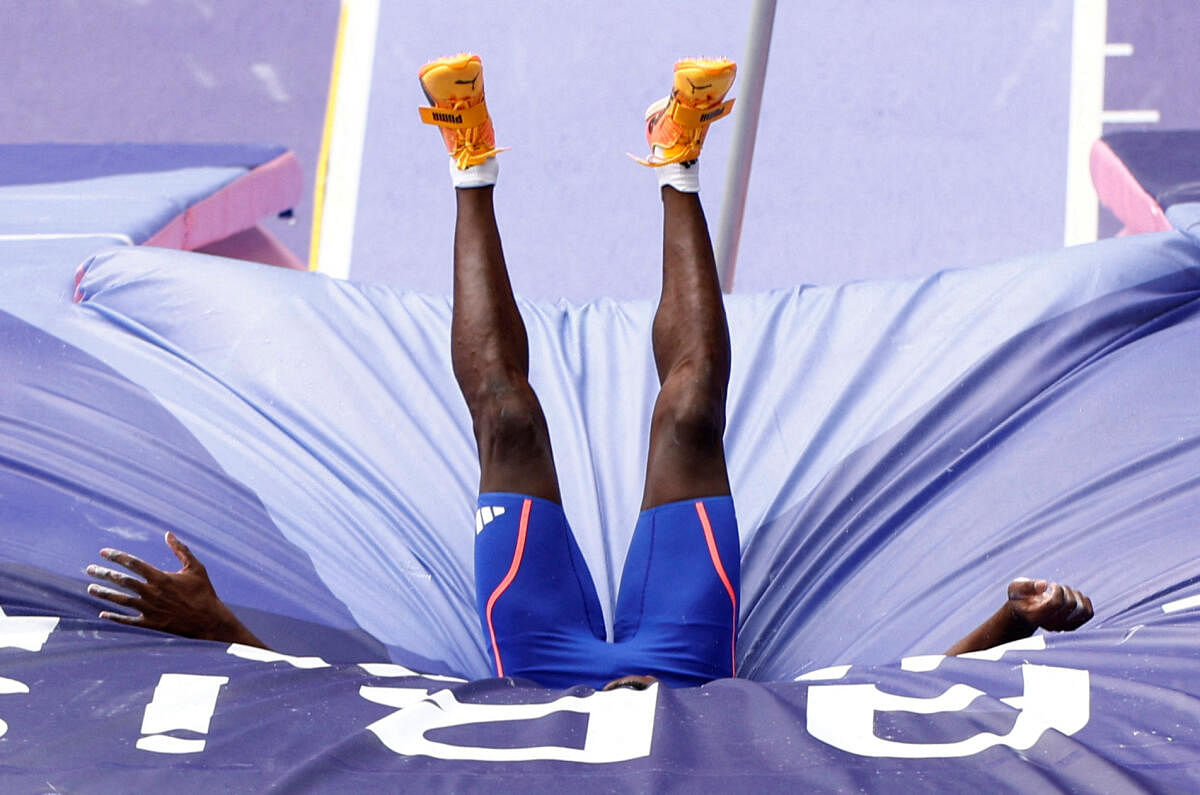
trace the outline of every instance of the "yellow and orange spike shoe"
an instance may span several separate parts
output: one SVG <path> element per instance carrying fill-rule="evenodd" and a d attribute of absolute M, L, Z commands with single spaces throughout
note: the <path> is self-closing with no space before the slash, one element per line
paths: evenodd
<path fill-rule="evenodd" d="M 482 163 L 505 149 L 496 147 L 494 131 L 485 102 L 481 58 L 477 55 L 465 53 L 438 59 L 422 66 L 418 74 L 423 91 L 430 104 L 419 108 L 422 121 L 440 127 L 449 154 L 453 157 L 459 170 Z"/>
<path fill-rule="evenodd" d="M 736 73 L 736 63 L 725 59 L 682 59 L 675 64 L 673 87 L 671 95 L 651 105 L 646 111 L 647 137 L 652 153 L 649 159 L 633 158 L 644 165 L 655 167 L 672 163 L 693 161 L 699 156 L 709 125 L 731 113 L 734 101 L 724 99 L 734 80 Z"/>

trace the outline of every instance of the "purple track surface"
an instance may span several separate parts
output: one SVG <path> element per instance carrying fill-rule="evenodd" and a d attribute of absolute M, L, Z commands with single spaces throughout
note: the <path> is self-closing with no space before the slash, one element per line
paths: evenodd
<path fill-rule="evenodd" d="M 983 15 L 956 0 L 925 3 L 919 15 L 908 5 L 823 2 L 779 5 L 736 283 L 740 291 L 864 278 L 912 275 L 951 265 L 972 265 L 1060 243 L 1062 230 L 1071 4 L 1021 0 Z M 682 22 L 633 4 L 570 6 L 546 2 L 512 8 L 484 2 L 465 2 L 460 17 L 427 19 L 421 6 L 383 5 L 351 276 L 436 292 L 448 291 L 452 199 L 438 135 L 416 122 L 416 69 L 429 58 L 471 47 L 481 52 L 499 141 L 514 148 L 500 157 L 499 214 L 515 290 L 537 298 L 650 297 L 659 289 L 660 211 L 654 177 L 623 155 L 644 150 L 642 115 L 647 104 L 666 94 L 675 57 L 698 54 L 742 56 L 748 22 L 746 6 L 708 0 L 690 4 Z M 702 193 L 713 229 L 721 206 L 731 121 L 713 126 L 702 162 Z M 602 50 L 581 43 L 581 31 L 604 44 Z"/>
<path fill-rule="evenodd" d="M 740 289 L 928 272 L 942 265 L 968 265 L 1057 244 L 1061 236 L 1062 184 L 1071 3 L 1024 0 L 980 13 L 968 3 L 780 3 L 738 283 Z M 487 54 L 501 137 L 518 145 L 505 159 L 501 212 L 518 288 L 536 295 L 555 289 L 571 297 L 649 295 L 657 286 L 657 206 L 646 175 L 622 160 L 624 151 L 641 147 L 635 118 L 662 89 L 671 58 L 700 51 L 742 55 L 749 9 L 710 1 L 691 4 L 687 20 L 668 7 L 625 2 L 585 8 L 545 2 L 499 8 L 493 4 L 383 3 L 366 177 L 363 181 L 354 277 L 441 292 L 448 287 L 449 204 L 432 134 L 415 123 L 415 66 L 444 51 L 473 46 Z M 0 106 L 0 142 L 182 141 L 280 143 L 297 152 L 312 187 L 338 12 L 335 0 L 306 3 L 214 1 L 45 0 L 5 8 L 0 67 L 9 78 Z M 1193 42 L 1200 13 L 1189 0 L 1109 0 L 1109 40 L 1134 43 L 1133 57 L 1108 59 L 1107 108 L 1159 108 L 1163 127 L 1200 126 Z M 525 139 L 518 117 L 524 101 L 543 110 L 559 98 L 540 72 L 564 67 L 603 71 L 623 100 L 577 111 L 599 123 L 559 125 L 553 143 L 534 125 Z M 704 185 L 711 220 L 719 212 L 729 131 L 718 126 L 711 137 Z M 311 204 L 298 207 L 295 226 L 269 225 L 301 258 L 307 254 Z M 595 145 L 596 157 L 574 156 L 581 138 Z"/>
<path fill-rule="evenodd" d="M 303 258 L 307 254 L 311 216 L 311 188 L 320 142 L 338 13 L 338 0 L 307 0 L 302 4 L 272 0 L 250 3 L 239 0 L 145 0 L 136 3 L 119 0 L 47 0 L 35 3 L 5 3 L 0 30 L 0 72 L 7 76 L 0 104 L 0 143 L 101 143 L 114 142 L 175 143 L 179 142 L 280 144 L 296 153 L 305 170 L 305 199 L 296 210 L 295 225 L 271 218 L 266 227 Z"/>

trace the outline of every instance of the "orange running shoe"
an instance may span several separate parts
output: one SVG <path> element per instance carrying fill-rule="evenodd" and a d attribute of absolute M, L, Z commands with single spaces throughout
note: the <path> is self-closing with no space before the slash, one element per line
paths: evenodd
<path fill-rule="evenodd" d="M 493 126 L 485 103 L 481 58 L 477 55 L 465 53 L 438 59 L 422 66 L 418 74 L 423 91 L 430 104 L 419 108 L 421 121 L 440 127 L 448 152 L 454 159 L 460 171 L 481 163 L 506 149 L 496 147 Z"/>
<path fill-rule="evenodd" d="M 709 124 L 730 114 L 734 100 L 723 100 L 734 80 L 736 73 L 736 63 L 725 59 L 685 59 L 675 63 L 673 87 L 671 95 L 651 105 L 646 112 L 646 136 L 652 153 L 649 159 L 633 158 L 644 165 L 656 167 L 672 163 L 693 161 L 699 156 Z"/>

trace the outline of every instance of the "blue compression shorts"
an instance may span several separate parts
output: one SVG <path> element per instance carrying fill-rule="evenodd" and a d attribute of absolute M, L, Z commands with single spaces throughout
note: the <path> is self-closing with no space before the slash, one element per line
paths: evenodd
<path fill-rule="evenodd" d="M 640 513 L 622 573 L 615 616 L 613 643 L 606 642 L 603 617 L 593 581 L 560 505 L 544 499 L 509 493 L 480 494 L 476 516 L 475 573 L 478 612 L 496 675 L 526 677 L 548 687 L 561 688 L 582 684 L 598 688 L 621 675 L 652 674 L 670 686 L 693 686 L 735 674 L 735 640 L 740 581 L 740 554 L 733 500 L 728 496 L 669 503 Z"/>

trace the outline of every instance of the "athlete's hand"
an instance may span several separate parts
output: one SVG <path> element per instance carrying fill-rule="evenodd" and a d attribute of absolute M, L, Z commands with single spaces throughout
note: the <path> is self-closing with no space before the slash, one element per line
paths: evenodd
<path fill-rule="evenodd" d="M 1076 629 L 1091 619 L 1093 615 L 1093 607 L 1090 599 L 1076 589 L 1061 584 L 1040 580 L 1018 578 L 1008 586 L 1008 606 L 1016 619 L 1049 631 L 1068 631 Z"/>
<path fill-rule="evenodd" d="M 945 654 L 955 655 L 982 650 L 1030 636 L 1039 628 L 1051 631 L 1067 631 L 1076 629 L 1093 617 L 1092 601 L 1076 589 L 1044 580 L 1018 578 L 1009 584 L 1006 603 L 979 626 L 951 647 Z"/>
<path fill-rule="evenodd" d="M 89 565 L 86 570 L 89 576 L 112 583 L 122 591 L 95 584 L 88 585 L 88 594 L 135 611 L 134 615 L 106 610 L 99 613 L 99 617 L 124 624 L 162 631 L 190 638 L 263 645 L 236 617 L 217 595 L 204 566 L 173 533 L 167 532 L 164 539 L 183 566 L 178 572 L 165 572 L 125 552 L 109 548 L 99 550 L 102 557 L 138 575 L 134 577 L 119 571 L 98 565 Z"/>

